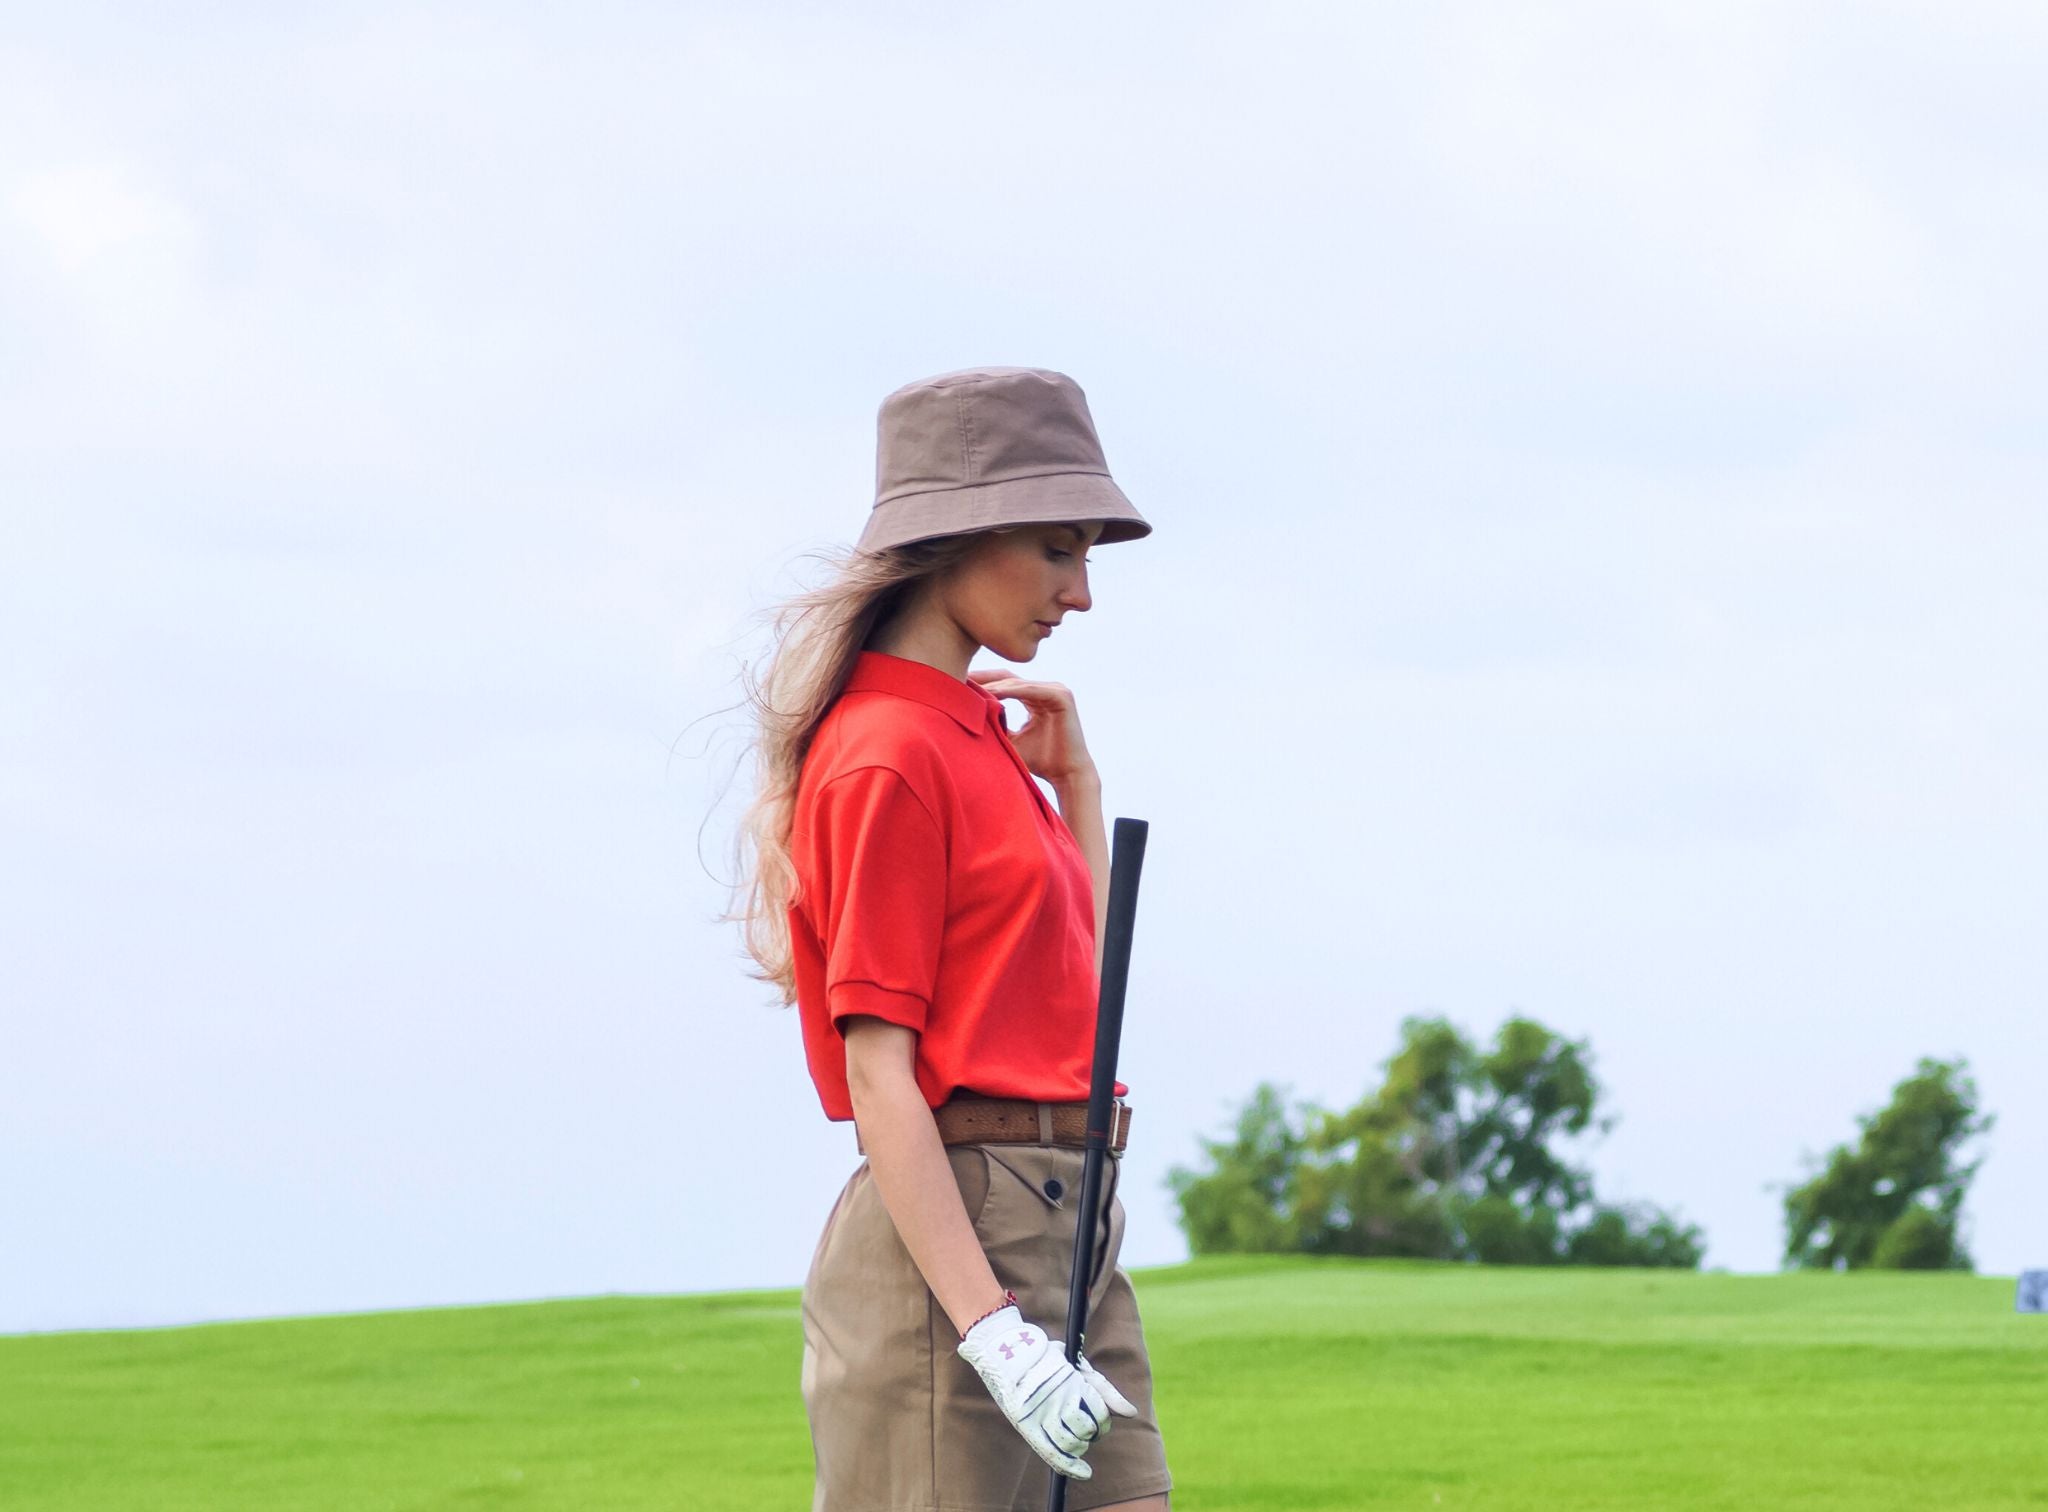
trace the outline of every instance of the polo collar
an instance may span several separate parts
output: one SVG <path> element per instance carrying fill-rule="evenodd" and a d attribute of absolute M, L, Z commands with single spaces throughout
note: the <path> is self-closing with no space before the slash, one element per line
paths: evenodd
<path fill-rule="evenodd" d="M 842 691 L 878 691 L 912 699 L 949 714 L 971 734 L 979 735 L 999 701 L 978 683 L 957 678 L 927 663 L 867 649 L 860 651 Z"/>

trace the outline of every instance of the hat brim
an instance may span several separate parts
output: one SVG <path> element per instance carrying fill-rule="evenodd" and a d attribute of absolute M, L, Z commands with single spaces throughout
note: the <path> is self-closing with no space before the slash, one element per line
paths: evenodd
<path fill-rule="evenodd" d="M 1096 545 L 1139 539 L 1151 533 L 1152 528 L 1108 475 L 1088 472 L 1069 472 L 1024 477 L 898 496 L 874 507 L 856 547 L 871 552 L 942 536 L 972 532 L 1010 524 L 1104 522 Z"/>

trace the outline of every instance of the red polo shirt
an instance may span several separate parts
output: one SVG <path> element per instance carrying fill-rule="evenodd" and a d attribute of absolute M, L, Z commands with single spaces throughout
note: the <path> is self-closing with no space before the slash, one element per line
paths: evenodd
<path fill-rule="evenodd" d="M 1098 997 L 1092 874 L 1078 843 L 1021 759 L 1004 725 L 1001 700 L 977 684 L 915 660 L 862 650 L 839 698 L 822 718 L 800 773 L 790 844 L 798 884 L 789 911 L 798 1006 L 808 1066 L 829 1120 L 851 1120 L 843 1031 L 848 1015 L 869 1014 L 918 1031 L 914 1078 L 934 1108 L 960 1087 L 994 1096 L 1070 1102 L 1087 1100 Z"/>

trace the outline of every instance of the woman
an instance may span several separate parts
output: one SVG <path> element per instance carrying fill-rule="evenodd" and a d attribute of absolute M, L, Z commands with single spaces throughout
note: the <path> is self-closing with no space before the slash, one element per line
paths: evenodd
<path fill-rule="evenodd" d="M 833 582 L 783 606 L 770 673 L 757 689 L 762 787 L 744 822 L 759 857 L 745 919 L 749 952 L 799 1011 L 808 1066 L 828 1119 L 853 1121 L 862 1155 L 825 1222 L 804 1287 L 801 1385 L 817 1464 L 814 1512 L 1042 1507 L 1051 1470 L 1069 1476 L 1069 1509 L 1166 1509 L 1171 1481 L 1153 1408 L 1151 1376 L 1131 1284 L 1117 1262 L 1125 1219 L 1115 1188 L 1129 1119 L 1122 1105 L 1092 1242 L 1086 1352 L 1072 1365 L 1063 1352 L 1109 868 L 1098 777 L 1066 687 L 967 665 L 981 648 L 1026 663 L 1068 615 L 1090 608 L 1085 551 L 1151 531 L 1110 477 L 1081 389 L 1062 373 L 984 366 L 924 378 L 890 393 L 878 413 L 877 497 L 861 539 Z M 1024 704 L 1029 721 L 1012 736 L 1002 700 Z"/>

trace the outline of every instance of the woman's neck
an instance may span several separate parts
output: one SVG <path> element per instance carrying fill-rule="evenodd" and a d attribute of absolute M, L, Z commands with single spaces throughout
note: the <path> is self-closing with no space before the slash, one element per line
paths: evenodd
<path fill-rule="evenodd" d="M 935 624 L 929 617 L 909 622 L 896 621 L 869 639 L 864 648 L 929 665 L 965 682 L 972 657 L 982 648 L 948 619 L 939 617 Z"/>

